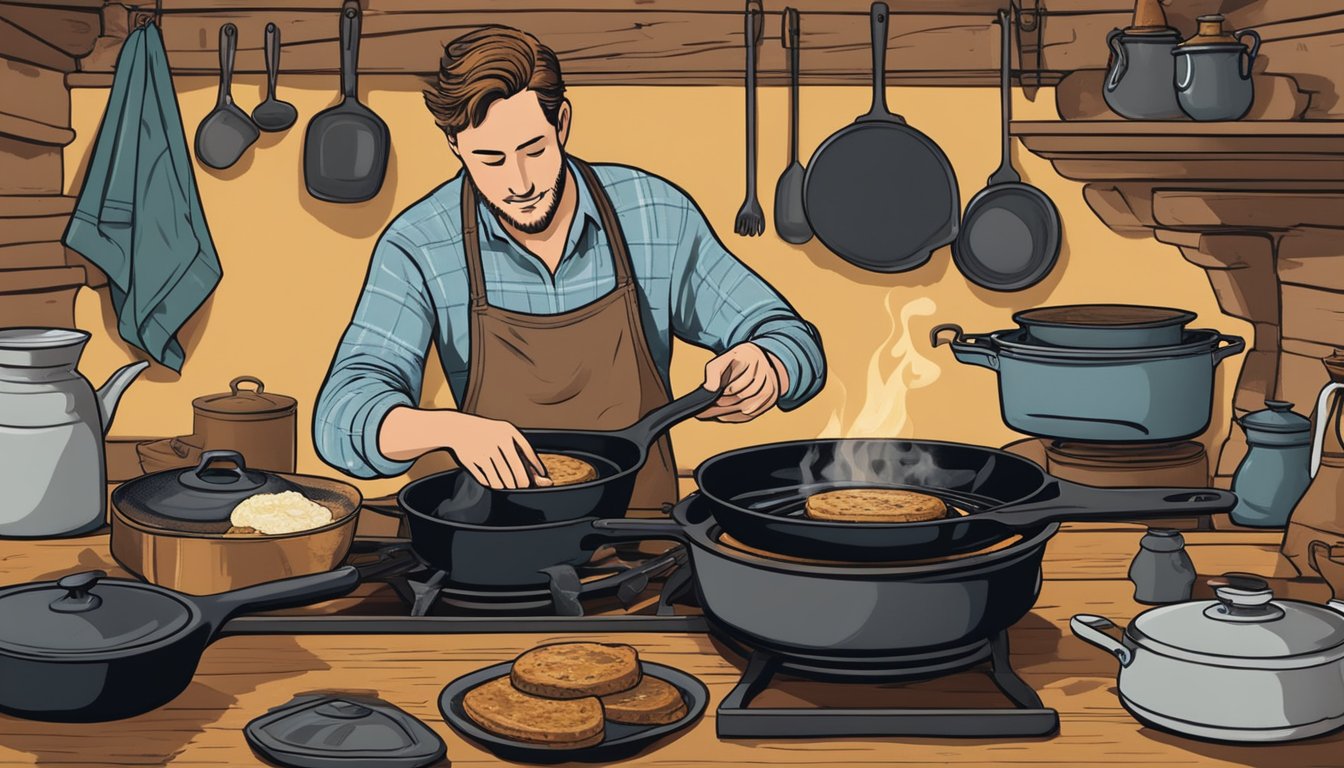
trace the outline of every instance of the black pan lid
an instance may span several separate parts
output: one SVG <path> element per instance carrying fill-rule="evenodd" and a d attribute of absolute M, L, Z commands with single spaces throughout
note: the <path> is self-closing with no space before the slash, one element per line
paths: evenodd
<path fill-rule="evenodd" d="M 272 473 L 247 469 L 242 453 L 230 450 L 211 450 L 203 453 L 198 464 L 194 468 L 166 470 L 129 481 L 114 492 L 114 500 L 118 506 L 129 505 L 148 512 L 153 516 L 197 522 L 227 520 L 238 503 L 253 495 L 278 493 L 286 491 L 303 492 L 297 485 Z M 232 462 L 235 466 L 210 466 L 216 462 Z"/>
<path fill-rule="evenodd" d="M 363 768 L 418 768 L 436 763 L 445 756 L 446 747 L 441 738 L 418 719 L 395 706 L 374 697 L 340 694 L 304 694 L 249 722 L 243 730 L 248 743 L 261 757 L 279 765 L 315 768 L 359 766 Z"/>
<path fill-rule="evenodd" d="M 125 579 L 106 579 L 104 571 L 89 571 L 65 576 L 58 581 L 20 585 L 0 592 L 0 651 L 24 655 L 60 658 L 125 651 L 150 645 L 181 632 L 192 623 L 195 612 L 191 604 L 162 589 Z"/>

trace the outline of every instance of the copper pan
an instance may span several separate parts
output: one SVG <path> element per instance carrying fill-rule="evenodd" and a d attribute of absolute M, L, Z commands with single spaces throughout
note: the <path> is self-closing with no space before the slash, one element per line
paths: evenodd
<path fill-rule="evenodd" d="M 316 476 L 277 474 L 300 488 L 304 495 L 333 510 L 333 522 L 308 531 L 274 536 L 229 534 L 227 521 L 213 531 L 168 528 L 138 519 L 114 504 L 111 517 L 111 555 L 123 568 L 148 582 L 193 595 L 214 594 L 283 578 L 330 571 L 343 562 L 352 544 L 362 498 L 357 488 L 346 483 Z"/>

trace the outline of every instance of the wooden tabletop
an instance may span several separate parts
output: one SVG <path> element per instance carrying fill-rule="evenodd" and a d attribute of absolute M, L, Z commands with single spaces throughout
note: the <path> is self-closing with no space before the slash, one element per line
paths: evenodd
<path fill-rule="evenodd" d="M 1050 542 L 1044 566 L 1045 583 L 1034 610 L 1009 632 L 1014 669 L 1061 718 L 1060 731 L 1052 737 L 1017 739 L 937 739 L 931 738 L 720 740 L 715 735 L 714 709 L 739 678 L 743 661 L 703 634 L 653 633 L 239 636 L 222 638 L 207 649 L 191 687 L 169 705 L 139 717 L 111 723 L 78 725 L 40 723 L 0 716 L 0 765 L 121 766 L 260 766 L 241 733 L 247 721 L 303 692 L 338 691 L 375 695 L 405 709 L 437 731 L 446 742 L 452 765 L 506 764 L 449 729 L 437 710 L 438 693 L 448 681 L 482 667 L 504 661 L 544 641 L 584 638 L 633 644 L 644 659 L 670 665 L 699 677 L 712 694 L 703 720 L 621 765 L 684 766 L 777 764 L 800 765 L 930 765 L 986 766 L 1006 763 L 1127 766 L 1340 766 L 1344 760 L 1344 733 L 1290 745 L 1253 747 L 1203 743 L 1140 726 L 1118 704 L 1115 686 L 1116 665 L 1111 656 L 1074 638 L 1066 626 L 1071 615 L 1082 612 L 1106 615 L 1122 626 L 1145 607 L 1134 603 L 1126 572 L 1143 530 L 1142 526 L 1072 524 Z M 763 693 L 756 703 L 763 706 L 830 705 L 952 706 L 1000 706 L 1005 703 L 982 674 L 964 673 L 914 684 L 855 687 L 793 681 Z M 52 541 L 0 541 L 0 584 L 38 580 L 92 567 L 114 568 L 104 535 Z M 1235 570 L 1275 574 L 1278 533 L 1186 532 L 1187 548 L 1202 577 Z M 1329 599 L 1326 585 L 1275 581 L 1276 595 L 1314 601 Z"/>

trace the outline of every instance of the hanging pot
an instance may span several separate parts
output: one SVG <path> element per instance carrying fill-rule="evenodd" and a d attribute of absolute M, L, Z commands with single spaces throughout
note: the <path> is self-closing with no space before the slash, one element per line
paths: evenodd
<path fill-rule="evenodd" d="M 1274 599 L 1268 584 L 1258 577 L 1232 574 L 1211 581 L 1218 599 L 1187 602 L 1151 609 L 1134 618 L 1119 641 L 1104 631 L 1116 626 L 1104 617 L 1080 614 L 1069 621 L 1074 635 L 1115 655 L 1120 663 L 1118 685 L 1121 704 L 1139 720 L 1160 728 L 1196 738 L 1240 742 L 1280 742 L 1317 736 L 1344 726 L 1344 613 L 1304 602 Z"/>

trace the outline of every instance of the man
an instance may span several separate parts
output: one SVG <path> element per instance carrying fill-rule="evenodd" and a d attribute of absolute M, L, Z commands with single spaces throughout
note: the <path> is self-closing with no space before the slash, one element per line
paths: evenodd
<path fill-rule="evenodd" d="M 543 465 L 518 428 L 620 429 L 669 400 L 671 335 L 719 353 L 705 368 L 705 387 L 722 393 L 700 419 L 747 422 L 775 405 L 790 410 L 812 397 L 823 385 L 825 366 L 819 335 L 770 286 L 723 248 L 694 202 L 669 181 L 619 164 L 590 166 L 564 152 L 572 115 L 555 53 L 524 32 L 493 25 L 464 35 L 446 46 L 436 87 L 426 93 L 427 104 L 463 171 L 396 217 L 377 243 L 361 298 L 318 397 L 314 421 L 314 443 L 325 462 L 357 478 L 405 473 L 417 457 L 445 447 L 478 482 L 496 489 L 548 485 Z M 637 480 L 631 507 L 655 509 L 677 498 L 675 462 L 666 436 L 657 442 Z M 459 410 L 416 408 L 430 339 L 434 340 Z"/>

